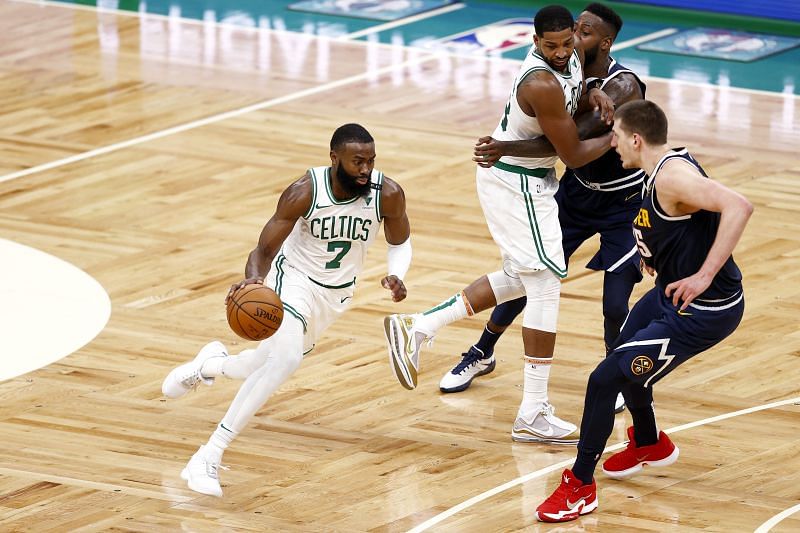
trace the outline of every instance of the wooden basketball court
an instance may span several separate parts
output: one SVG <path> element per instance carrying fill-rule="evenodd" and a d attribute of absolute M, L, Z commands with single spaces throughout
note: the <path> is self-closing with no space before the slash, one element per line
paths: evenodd
<path fill-rule="evenodd" d="M 598 472 L 599 510 L 561 528 L 537 524 L 532 513 L 574 457 L 574 448 L 511 443 L 510 431 L 521 396 L 521 338 L 517 325 L 498 343 L 498 369 L 461 394 L 441 395 L 437 382 L 479 334 L 487 314 L 447 327 L 423 354 L 420 388 L 406 392 L 391 376 L 381 323 L 387 313 L 416 311 L 432 306 L 498 266 L 499 254 L 486 229 L 475 194 L 472 143 L 494 130 L 518 62 L 452 56 L 288 33 L 238 29 L 157 17 L 139 17 L 52 5 L 3 1 L 0 6 L 5 36 L 0 42 L 2 115 L 0 119 L 0 236 L 65 259 L 95 277 L 110 294 L 113 315 L 102 333 L 76 353 L 35 372 L 0 383 L 0 528 L 4 531 L 414 531 L 751 531 L 800 502 L 800 268 L 800 217 L 798 211 L 800 100 L 794 96 L 650 79 L 648 95 L 669 113 L 672 142 L 688 146 L 713 177 L 745 194 L 757 207 L 735 256 L 745 275 L 747 310 L 741 328 L 723 344 L 678 369 L 656 387 L 658 421 L 682 450 L 679 463 L 619 483 Z M 251 344 L 239 342 L 226 325 L 223 300 L 229 285 L 241 278 L 246 257 L 283 188 L 311 166 L 327 164 L 330 133 L 343 122 L 362 122 L 376 138 L 379 168 L 402 184 L 407 194 L 414 249 L 407 301 L 394 305 L 378 282 L 385 273 L 385 244 L 375 245 L 359 283 L 352 312 L 329 330 L 292 379 L 270 400 L 226 454 L 222 500 L 191 492 L 178 475 L 223 415 L 239 384 L 222 380 L 176 401 L 163 399 L 159 385 L 168 371 L 215 337 L 235 352 Z M 583 269 L 597 243 L 588 243 L 574 257 L 564 286 L 550 395 L 560 417 L 579 422 L 587 376 L 602 356 L 601 275 Z M 800 515 L 789 515 L 772 531 L 800 531 Z M 623 443 L 627 417 L 619 415 L 609 445 Z M 43 302 L 41 315 L 20 319 L 41 321 L 42 337 L 53 319 Z M 639 296 L 653 283 L 647 279 L 635 289 Z"/>

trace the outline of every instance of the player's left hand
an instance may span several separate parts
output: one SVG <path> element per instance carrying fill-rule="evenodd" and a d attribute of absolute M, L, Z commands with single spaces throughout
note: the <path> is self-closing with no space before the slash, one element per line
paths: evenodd
<path fill-rule="evenodd" d="M 479 138 L 474 147 L 473 155 L 473 161 L 483 168 L 489 168 L 495 164 L 503 155 L 502 148 L 502 142 L 495 139 L 489 136 Z"/>
<path fill-rule="evenodd" d="M 396 275 L 391 275 L 384 277 L 381 281 L 381 285 L 392 292 L 392 300 L 395 302 L 399 302 L 405 299 L 407 295 L 407 291 L 402 281 Z"/>
<path fill-rule="evenodd" d="M 601 120 L 610 125 L 613 121 L 615 105 L 612 99 L 605 92 L 598 88 L 592 88 L 588 94 L 589 100 L 595 112 L 599 112 Z"/>
<path fill-rule="evenodd" d="M 678 306 L 679 302 L 684 302 L 679 310 L 685 310 L 692 301 L 709 287 L 713 278 L 701 272 L 698 272 L 693 275 L 671 283 L 665 288 L 665 293 L 668 298 L 671 296 L 673 305 Z"/>

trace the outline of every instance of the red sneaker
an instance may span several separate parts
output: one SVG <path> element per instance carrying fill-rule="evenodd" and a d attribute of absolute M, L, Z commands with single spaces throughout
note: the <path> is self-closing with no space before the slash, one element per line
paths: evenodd
<path fill-rule="evenodd" d="M 611 456 L 602 464 L 602 469 L 605 474 L 613 478 L 624 478 L 640 472 L 645 465 L 654 466 L 669 466 L 678 460 L 679 450 L 663 431 L 659 433 L 659 439 L 657 443 L 652 445 L 637 447 L 634 437 L 634 427 L 627 427 L 629 442 L 626 449 Z"/>
<path fill-rule="evenodd" d="M 597 508 L 598 504 L 595 481 L 587 485 L 583 483 L 574 476 L 571 470 L 567 469 L 563 471 L 561 483 L 554 493 L 538 507 L 535 513 L 537 520 L 544 522 L 563 522 L 577 519 L 581 515 L 588 514 Z"/>

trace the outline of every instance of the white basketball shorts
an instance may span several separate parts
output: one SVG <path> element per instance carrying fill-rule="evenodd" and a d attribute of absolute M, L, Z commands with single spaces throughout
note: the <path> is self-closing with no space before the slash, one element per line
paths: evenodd
<path fill-rule="evenodd" d="M 487 168 L 477 167 L 477 191 L 489 230 L 501 251 L 505 268 L 518 272 L 536 271 L 548 269 L 560 278 L 567 276 L 562 244 L 562 236 L 558 215 L 558 207 L 554 196 L 558 188 L 558 181 L 555 176 L 555 170 L 551 168 L 544 178 L 512 173 L 492 167 Z"/>
<path fill-rule="evenodd" d="M 283 254 L 279 253 L 273 262 L 265 284 L 274 290 L 280 297 L 284 307 L 284 316 L 292 315 L 302 322 L 305 334 L 304 339 L 303 354 L 309 353 L 322 334 L 349 306 L 352 301 L 354 285 L 343 288 L 328 288 L 314 282 L 306 275 L 289 264 L 288 260 Z"/>

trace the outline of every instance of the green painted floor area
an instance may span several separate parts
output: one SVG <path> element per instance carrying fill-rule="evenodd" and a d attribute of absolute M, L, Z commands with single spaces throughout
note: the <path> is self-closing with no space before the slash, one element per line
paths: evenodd
<path fill-rule="evenodd" d="M 466 1 L 464 7 L 435 16 L 402 24 L 379 31 L 369 31 L 385 24 L 381 21 L 294 11 L 287 8 L 291 1 L 234 0 L 100 0 L 99 5 L 108 9 L 117 9 L 231 24 L 334 36 L 345 36 L 358 31 L 363 34 L 352 38 L 408 46 L 428 46 L 430 42 L 451 35 L 472 30 L 509 18 L 531 18 L 536 10 L 550 2 L 529 2 L 520 0 Z M 800 95 L 800 46 L 750 63 L 678 55 L 640 50 L 633 46 L 614 53 L 615 58 L 641 75 L 789 94 Z M 668 28 L 685 29 L 699 26 L 752 31 L 800 38 L 800 25 L 781 21 L 648 7 L 608 1 L 623 17 L 625 24 L 617 40 L 618 44 Z M 520 59 L 525 56 L 527 46 L 501 53 L 503 57 Z M 587 2 L 564 0 L 564 4 L 577 15 Z M 76 0 L 80 4 L 94 6 L 96 0 Z"/>

